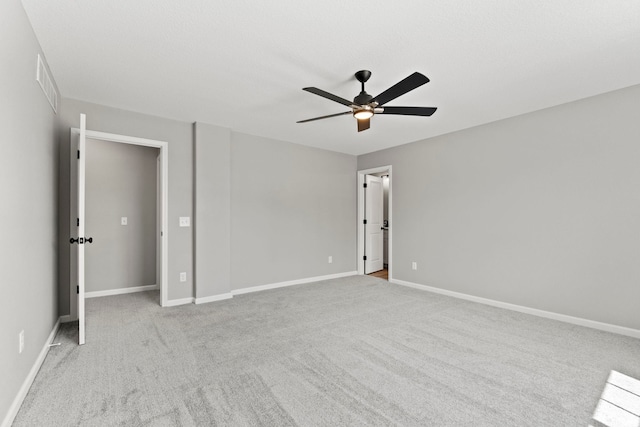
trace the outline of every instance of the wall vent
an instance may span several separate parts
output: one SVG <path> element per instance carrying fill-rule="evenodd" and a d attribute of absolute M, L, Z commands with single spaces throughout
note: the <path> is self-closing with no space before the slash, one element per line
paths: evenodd
<path fill-rule="evenodd" d="M 38 54 L 37 63 L 37 72 L 36 79 L 39 83 L 45 95 L 53 109 L 57 114 L 58 99 L 58 95 L 54 85 L 49 74 L 42 58 L 40 54 Z"/>

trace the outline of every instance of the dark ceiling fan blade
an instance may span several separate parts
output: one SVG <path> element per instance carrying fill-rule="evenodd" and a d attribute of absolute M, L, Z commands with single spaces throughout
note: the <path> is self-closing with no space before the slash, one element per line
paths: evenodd
<path fill-rule="evenodd" d="M 415 72 L 409 76 L 388 89 L 376 97 L 372 101 L 378 102 L 378 105 L 382 105 L 416 88 L 429 82 L 428 78 L 419 72 Z"/>
<path fill-rule="evenodd" d="M 303 120 L 296 122 L 297 123 L 304 123 L 312 121 L 324 119 L 334 117 L 340 116 L 342 115 L 353 114 L 352 110 L 347 112 L 339 113 L 323 116 L 309 119 Z"/>
<path fill-rule="evenodd" d="M 347 106 L 351 106 L 354 105 L 353 102 L 335 95 L 314 87 L 307 87 L 302 89 L 309 92 L 331 100 Z"/>
<path fill-rule="evenodd" d="M 356 120 L 357 122 L 358 128 L 358 132 L 360 132 L 366 130 L 370 128 L 370 118 L 366 118 L 368 119 L 362 119 Z"/>
<path fill-rule="evenodd" d="M 375 114 L 407 115 L 418 116 L 430 116 L 438 109 L 435 107 L 395 107 L 387 106 L 389 107 L 384 107 L 382 112 Z"/>

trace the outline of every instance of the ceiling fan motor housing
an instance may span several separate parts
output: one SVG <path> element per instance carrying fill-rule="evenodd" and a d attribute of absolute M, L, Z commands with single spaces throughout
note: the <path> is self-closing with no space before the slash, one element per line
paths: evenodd
<path fill-rule="evenodd" d="M 354 98 L 354 103 L 361 106 L 369 104 L 373 97 L 364 91 L 361 91 L 359 95 Z"/>

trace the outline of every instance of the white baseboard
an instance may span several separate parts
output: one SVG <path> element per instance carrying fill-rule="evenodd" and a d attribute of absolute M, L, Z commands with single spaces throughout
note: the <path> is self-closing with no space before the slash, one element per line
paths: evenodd
<path fill-rule="evenodd" d="M 357 271 L 349 271 L 351 272 L 346 272 L 327 275 L 307 278 L 252 287 L 251 287 L 234 290 L 228 293 L 221 294 L 198 298 L 186 298 L 167 301 L 163 307 L 170 307 L 194 303 L 199 304 L 230 299 L 235 295 L 243 294 L 284 287 L 321 281 L 350 276 L 357 275 Z"/>
<path fill-rule="evenodd" d="M 55 337 L 61 322 L 60 317 L 56 322 L 44 345 L 37 358 L 14 399 L 1 425 L 3 427 L 7 427 L 11 426 L 34 380 L 43 363 L 50 348 L 49 345 Z"/>
<path fill-rule="evenodd" d="M 346 272 L 314 277 L 307 278 L 289 281 L 270 284 L 233 290 L 231 292 L 199 298 L 186 298 L 168 301 L 164 306 L 167 307 L 183 305 L 192 303 L 196 304 L 200 304 L 231 299 L 235 295 L 243 294 L 278 288 L 327 280 L 350 276 L 357 275 L 357 271 L 352 271 L 350 272 Z"/>
<path fill-rule="evenodd" d="M 170 307 L 191 304 L 194 302 L 194 298 L 190 297 L 186 298 L 170 300 L 166 301 L 166 303 L 162 306 L 165 307 Z"/>
<path fill-rule="evenodd" d="M 85 298 L 91 298 L 117 295 L 133 293 L 147 291 L 157 290 L 159 289 L 158 285 L 154 284 L 155 285 L 149 285 L 132 287 L 122 288 L 100 291 L 85 292 Z"/>
<path fill-rule="evenodd" d="M 223 294 L 213 295 L 211 296 L 199 298 L 195 298 L 194 303 L 196 304 L 200 304 L 218 301 L 234 298 L 232 293 L 225 293 Z"/>
<path fill-rule="evenodd" d="M 636 338 L 640 338 L 640 330 L 630 328 L 571 316 L 528 307 L 499 301 L 447 290 L 397 279 L 393 279 L 389 282 L 397 284 L 444 295 L 505 309 L 568 323 Z"/>
<path fill-rule="evenodd" d="M 290 286 L 315 282 L 357 275 L 357 271 L 349 271 L 351 272 L 346 272 L 314 277 L 269 284 L 252 287 L 238 289 L 230 291 L 232 295 L 237 295 L 260 291 Z"/>

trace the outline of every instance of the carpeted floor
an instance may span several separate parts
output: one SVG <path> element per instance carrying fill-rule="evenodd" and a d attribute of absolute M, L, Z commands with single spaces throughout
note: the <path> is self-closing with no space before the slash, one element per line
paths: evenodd
<path fill-rule="evenodd" d="M 374 277 L 356 276 L 243 295 L 222 302 L 167 308 L 157 306 L 158 294 L 148 292 L 87 300 L 87 345 L 77 347 L 77 324 L 63 324 L 55 341 L 63 343 L 50 351 L 13 425 L 17 426 L 199 426 L 220 425 L 243 426 L 331 426 L 354 425 L 449 426 L 587 426 L 611 369 L 640 378 L 640 340 L 575 326 L 394 285 Z"/>

